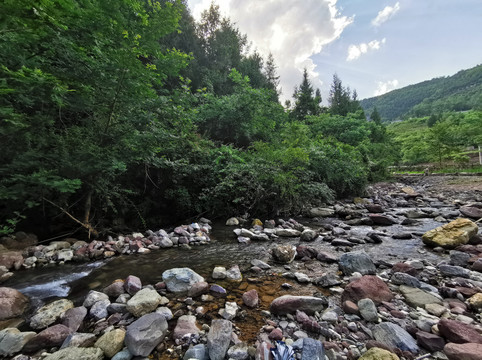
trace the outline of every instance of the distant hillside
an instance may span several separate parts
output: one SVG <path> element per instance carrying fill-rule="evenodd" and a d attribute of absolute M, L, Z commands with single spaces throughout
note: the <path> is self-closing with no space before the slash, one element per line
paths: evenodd
<path fill-rule="evenodd" d="M 360 102 L 362 107 L 369 113 L 376 107 L 381 116 L 383 121 L 390 121 L 409 116 L 414 116 L 418 117 L 450 111 L 463 111 L 473 109 L 482 109 L 482 64 L 470 69 L 460 71 L 453 76 L 436 78 L 389 92 L 380 96 L 365 99 Z"/>

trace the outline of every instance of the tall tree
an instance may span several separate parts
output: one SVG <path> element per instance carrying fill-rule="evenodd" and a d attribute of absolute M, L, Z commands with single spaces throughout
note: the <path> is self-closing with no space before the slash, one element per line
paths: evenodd
<path fill-rule="evenodd" d="M 381 117 L 378 111 L 377 107 L 374 107 L 374 108 L 370 116 L 370 120 L 379 125 L 381 124 Z"/>
<path fill-rule="evenodd" d="M 331 114 L 336 115 L 346 116 L 350 110 L 350 104 L 351 102 L 349 89 L 343 87 L 341 80 L 336 73 L 333 76 L 333 81 L 330 89 L 329 100 L 330 107 L 329 110 Z"/>
<path fill-rule="evenodd" d="M 303 72 L 303 78 L 301 83 L 298 88 L 296 87 L 293 95 L 294 101 L 294 107 L 291 113 L 292 117 L 297 120 L 304 120 L 305 117 L 309 115 L 315 115 L 320 113 L 320 109 L 321 95 L 318 89 L 314 95 L 314 90 L 308 75 L 306 67 Z"/>

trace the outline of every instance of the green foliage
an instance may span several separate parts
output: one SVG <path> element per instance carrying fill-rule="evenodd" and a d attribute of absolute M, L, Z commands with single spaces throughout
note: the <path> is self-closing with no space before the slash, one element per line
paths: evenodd
<path fill-rule="evenodd" d="M 382 95 L 362 100 L 361 105 L 366 110 L 370 110 L 377 107 L 383 120 L 389 122 L 398 119 L 410 116 L 417 117 L 421 117 L 453 111 L 482 110 L 482 64 L 469 69 L 460 71 L 453 76 L 436 78 L 413 85 L 398 89 Z"/>
<path fill-rule="evenodd" d="M 320 103 L 322 101 L 319 89 L 316 90 L 316 96 L 311 83 L 308 77 L 307 69 L 305 67 L 303 74 L 303 79 L 299 87 L 296 87 L 293 95 L 294 103 L 294 107 L 290 115 L 294 119 L 300 121 L 304 120 L 306 116 L 319 114 L 321 111 Z"/>

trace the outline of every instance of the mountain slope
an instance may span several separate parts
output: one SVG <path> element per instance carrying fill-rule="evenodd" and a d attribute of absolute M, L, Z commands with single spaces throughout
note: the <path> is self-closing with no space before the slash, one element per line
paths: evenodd
<path fill-rule="evenodd" d="M 360 102 L 365 111 L 371 112 L 376 106 L 381 116 L 383 121 L 392 121 L 402 117 L 411 116 L 425 116 L 435 113 L 439 113 L 447 111 L 462 111 L 482 108 L 482 65 L 478 65 L 470 69 L 460 71 L 453 76 L 436 78 L 395 90 L 379 96 L 365 99 Z"/>

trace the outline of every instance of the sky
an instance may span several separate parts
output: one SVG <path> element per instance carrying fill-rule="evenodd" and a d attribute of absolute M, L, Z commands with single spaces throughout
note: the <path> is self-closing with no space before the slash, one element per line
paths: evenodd
<path fill-rule="evenodd" d="M 229 17 L 243 33 L 247 35 L 252 47 L 265 57 L 271 52 L 276 62 L 283 100 L 291 98 L 295 86 L 301 84 L 303 68 L 307 68 L 313 86 L 321 90 L 323 101 L 326 105 L 332 78 L 335 72 L 345 85 L 357 90 L 359 99 L 380 95 L 394 89 L 437 77 L 453 75 L 460 70 L 469 68 L 482 63 L 482 0 L 213 0 L 218 4 L 223 15 Z M 212 0 L 188 0 L 188 5 L 195 19 L 199 19 L 203 10 L 208 9 Z"/>

